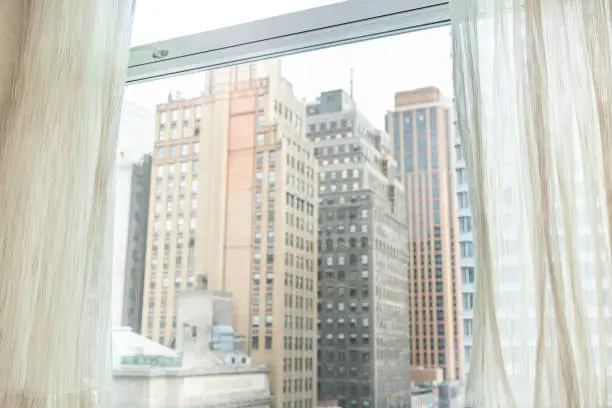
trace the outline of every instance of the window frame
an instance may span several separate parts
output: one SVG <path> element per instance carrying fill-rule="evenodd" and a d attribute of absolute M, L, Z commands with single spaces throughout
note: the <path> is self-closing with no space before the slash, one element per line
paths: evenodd
<path fill-rule="evenodd" d="M 442 26 L 450 24 L 450 10 L 448 0 L 370 0 L 354 1 L 350 0 L 296 12 L 166 40 L 130 48 L 126 83 L 131 84 L 229 66 L 296 53 L 300 53 L 329 47 Z"/>

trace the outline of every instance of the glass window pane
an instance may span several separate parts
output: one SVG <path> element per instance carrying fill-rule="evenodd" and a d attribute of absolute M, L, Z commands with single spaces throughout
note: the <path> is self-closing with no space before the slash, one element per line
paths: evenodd
<path fill-rule="evenodd" d="M 265 0 L 255 1 L 235 0 L 210 2 L 199 0 L 138 0 L 136 6 L 132 35 L 132 46 L 140 45 L 169 39 L 267 18 L 340 2 L 345 0 Z"/>
<path fill-rule="evenodd" d="M 321 343 L 343 350 L 351 346 L 368 347 L 374 344 L 365 330 L 380 326 L 374 295 L 382 292 L 390 302 L 410 298 L 404 271 L 417 275 L 431 273 L 433 299 L 425 307 L 448 298 L 447 286 L 434 281 L 450 277 L 451 263 L 473 258 L 474 248 L 451 242 L 457 250 L 443 248 L 470 226 L 439 216 L 457 196 L 457 192 L 448 195 L 448 177 L 455 174 L 455 164 L 446 162 L 446 140 L 441 120 L 436 128 L 437 142 L 432 142 L 430 101 L 416 103 L 415 109 L 397 105 L 396 93 L 431 87 L 450 97 L 452 92 L 449 28 L 442 28 L 342 46 L 208 72 L 185 75 L 127 86 L 124 100 L 133 106 L 134 114 L 124 116 L 119 140 L 139 140 L 125 145 L 135 165 L 151 153 L 148 184 L 146 174 L 141 181 L 144 216 L 136 217 L 129 234 L 141 234 L 143 261 L 138 270 L 144 292 L 133 308 L 138 313 L 129 324 L 157 343 L 176 339 L 172 315 L 180 292 L 200 285 L 199 274 L 214 270 L 215 287 L 222 286 L 242 301 L 233 303 L 234 314 L 245 318 L 233 323 L 251 349 L 253 362 L 265 361 L 275 370 L 285 364 L 269 363 L 287 356 L 266 354 L 283 347 L 303 354 L 304 362 L 291 361 L 291 373 L 313 358 L 297 377 L 317 382 L 317 309 L 321 320 Z M 195 18 L 186 6 L 200 3 L 179 0 L 175 11 L 164 7 L 152 14 L 153 28 L 163 38 L 231 23 L 259 17 L 245 12 L 255 7 L 244 1 L 226 21 L 212 18 L 219 11 L 209 7 Z M 418 308 L 406 307 L 412 315 L 393 322 L 396 343 L 405 348 L 403 356 L 411 356 L 409 321 L 415 321 Z M 117 205 L 118 222 L 128 221 L 131 201 L 127 198 Z M 185 19 L 185 25 L 169 35 L 167 24 L 175 12 Z M 440 244 L 426 237 L 426 225 L 435 221 Z M 276 394 L 275 407 L 296 399 L 290 391 Z M 397 381 L 400 390 L 410 390 L 408 370 Z M 461 312 L 442 314 L 462 329 Z M 130 194 L 130 183 L 124 179 L 115 195 Z M 117 276 L 126 276 L 124 246 Z M 277 12 L 299 7 L 301 1 L 284 3 Z M 420 167 L 422 154 L 438 166 Z M 307 399 L 303 392 L 298 399 L 316 406 L 316 396 Z M 121 177 L 131 177 L 133 166 L 125 166 Z M 459 363 L 450 350 L 442 359 Z M 340 400 L 339 395 L 327 395 L 323 387 L 324 400 Z M 139 2 L 139 14 L 153 3 Z M 425 221 L 426 207 L 431 206 L 431 221 Z M 370 364 L 379 363 L 376 353 L 370 353 Z M 389 310 L 386 321 L 391 321 L 396 312 Z M 463 305 L 461 294 L 456 295 L 459 309 Z M 382 291 L 375 289 L 376 282 L 386 285 Z M 347 379 L 351 375 L 350 366 L 344 367 Z M 330 287 L 334 297 L 325 298 Z M 432 297 L 418 292 L 419 299 Z M 323 292 L 317 305 L 318 288 Z M 283 306 L 287 313 L 275 313 Z M 275 329 L 294 328 L 286 332 Z"/>

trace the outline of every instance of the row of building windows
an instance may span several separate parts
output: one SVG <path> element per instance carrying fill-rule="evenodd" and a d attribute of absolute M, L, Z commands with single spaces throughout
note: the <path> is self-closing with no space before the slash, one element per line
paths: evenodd
<path fill-rule="evenodd" d="M 295 305 L 293 301 L 294 299 L 294 295 L 290 294 L 285 294 L 285 300 L 284 307 L 290 309 L 294 307 L 300 310 L 304 309 L 304 305 L 306 306 L 306 310 L 313 310 L 313 299 L 304 297 L 299 295 L 295 295 Z"/>
<path fill-rule="evenodd" d="M 191 107 L 186 107 L 182 109 L 182 120 L 187 121 L 190 119 L 192 110 Z M 178 114 L 179 110 L 177 109 L 170 110 L 171 121 L 175 123 L 178 119 Z M 160 111 L 159 114 L 160 124 L 166 124 L 167 111 Z M 201 106 L 194 106 L 195 114 L 195 119 L 201 119 Z"/>
<path fill-rule="evenodd" d="M 184 246 L 184 237 L 180 236 L 176 238 L 176 248 L 181 250 Z M 167 236 L 164 240 L 164 251 L 168 252 L 171 248 L 171 241 Z M 152 249 L 156 252 L 159 248 L 159 239 L 155 238 L 152 242 Z M 188 246 L 191 252 L 195 246 L 195 238 L 191 237 L 188 240 Z"/>
<path fill-rule="evenodd" d="M 167 170 L 169 180 L 174 177 L 176 173 L 176 169 L 177 165 L 175 164 L 168 164 L 166 165 L 158 165 L 156 169 L 156 174 L 157 178 L 163 178 L 164 174 Z M 189 166 L 189 162 L 182 162 L 178 164 L 179 170 L 181 177 L 185 176 L 187 174 L 187 170 Z M 191 162 L 191 171 L 193 174 L 197 174 L 199 170 L 199 160 L 195 160 Z"/>
<path fill-rule="evenodd" d="M 319 181 L 325 181 L 326 179 L 331 180 L 335 180 L 339 178 L 345 179 L 348 178 L 356 178 L 360 177 L 361 173 L 360 169 L 354 169 L 350 170 L 335 171 L 325 172 L 319 172 Z"/>
<path fill-rule="evenodd" d="M 355 313 L 360 312 L 362 313 L 369 312 L 370 308 L 369 306 L 369 302 L 365 301 L 359 302 L 360 303 L 353 301 L 348 303 L 348 307 L 343 301 L 339 301 L 336 305 L 335 310 L 339 312 L 348 312 Z M 334 309 L 334 302 L 328 301 L 325 302 L 319 299 L 318 304 L 318 312 L 322 312 L 324 310 L 331 313 Z M 338 327 L 345 324 L 344 317 L 339 317 L 336 315 Z M 362 292 L 362 296 L 363 300 L 367 299 L 369 295 L 369 290 Z M 323 304 L 326 306 L 323 308 Z"/>
<path fill-rule="evenodd" d="M 180 276 L 176 276 L 174 282 L 174 289 L 182 289 L 183 283 Z M 194 281 L 194 277 L 191 273 L 187 278 L 186 287 L 189 288 L 193 288 L 195 280 Z M 162 289 L 166 289 L 170 287 L 170 278 L 164 276 L 162 279 L 162 286 L 161 284 Z M 151 279 L 149 283 L 149 287 L 153 292 L 156 288 L 156 279 Z M 151 302 L 154 301 L 154 297 L 149 297 L 149 304 L 151 307 Z"/>
<path fill-rule="evenodd" d="M 329 255 L 325 256 L 325 266 L 329 267 L 334 266 L 334 259 L 337 266 L 342 266 L 346 265 L 347 257 L 345 254 L 340 254 L 335 256 Z M 351 253 L 348 257 L 348 265 L 357 265 L 357 255 Z M 366 254 L 360 254 L 360 265 L 369 265 L 369 256 Z"/>
<path fill-rule="evenodd" d="M 333 146 L 327 147 L 323 147 L 315 148 L 315 156 L 319 158 L 323 156 L 335 155 L 356 152 L 360 151 L 361 147 L 359 143 L 346 143 L 342 144 L 337 144 Z"/>
<path fill-rule="evenodd" d="M 349 190 L 349 185 L 345 183 L 339 183 L 337 184 L 328 184 L 320 185 L 319 188 L 319 192 L 323 194 L 323 193 L 328 192 L 334 192 L 338 191 L 343 192 L 348 192 Z M 361 186 L 359 182 L 354 182 L 351 187 L 352 191 L 356 191 L 360 189 L 362 187 Z"/>
<path fill-rule="evenodd" d="M 308 400 L 288 401 L 283 402 L 283 408 L 313 408 L 313 401 L 310 399 L 306 399 Z"/>
<path fill-rule="evenodd" d="M 350 298 L 356 298 L 359 296 L 360 288 L 352 286 L 348 288 L 341 286 L 339 287 L 328 287 L 324 289 L 326 290 L 319 289 L 318 294 L 319 298 L 323 298 L 323 296 L 330 297 L 338 298 L 342 298 L 347 296 Z M 367 282 L 368 272 L 367 270 L 362 272 L 362 276 L 365 282 Z M 364 296 L 367 296 L 366 288 L 364 286 L 361 291 Z"/>
<path fill-rule="evenodd" d="M 177 227 L 177 232 L 183 232 L 184 228 L 185 220 L 181 218 L 179 218 L 176 223 Z M 171 232 L 173 228 L 173 220 L 165 220 L 165 232 Z M 154 221 L 153 226 L 153 233 L 160 233 L 160 221 Z M 197 222 L 195 218 L 191 218 L 189 225 L 191 231 L 195 231 Z"/>
<path fill-rule="evenodd" d="M 180 195 L 186 194 L 187 188 L 187 182 L 184 180 L 180 180 L 179 184 L 178 193 Z M 175 191 L 173 182 L 168 182 L 166 185 L 166 190 L 168 197 L 173 196 Z M 197 193 L 199 184 L 197 179 L 191 181 L 191 187 L 192 195 Z M 159 197 L 162 191 L 162 183 L 158 182 L 156 185 L 156 195 Z"/>
<path fill-rule="evenodd" d="M 175 209 L 174 204 L 173 197 L 168 197 L 168 199 L 166 202 L 166 213 L 172 213 Z M 176 210 L 180 213 L 185 213 L 185 199 L 181 198 L 177 202 Z M 157 216 L 162 213 L 162 202 L 158 199 L 155 204 L 155 215 Z M 197 208 L 197 198 L 192 198 L 190 207 L 191 211 L 195 211 Z"/>
<path fill-rule="evenodd" d="M 295 276 L 295 288 L 301 290 L 305 289 L 310 292 L 313 288 L 313 280 L 307 277 Z M 293 287 L 294 275 L 286 271 L 285 276 L 285 286 L 289 287 Z"/>
<path fill-rule="evenodd" d="M 302 370 L 313 371 L 313 359 L 310 357 L 304 358 L 297 357 L 293 358 L 283 358 L 283 371 L 286 372 L 296 371 L 301 372 Z"/>
<path fill-rule="evenodd" d="M 340 347 L 345 347 L 350 344 L 352 346 L 366 346 L 370 345 L 370 339 L 369 334 L 363 334 L 360 336 L 356 333 L 349 333 L 347 342 L 347 336 L 343 333 L 337 333 L 334 339 L 334 334 L 328 333 L 322 339 L 320 334 L 317 334 L 317 343 L 319 346 L 324 345 L 332 345 Z"/>
<path fill-rule="evenodd" d="M 326 318 L 326 322 L 327 327 L 334 327 L 339 329 L 348 328 L 370 328 L 370 323 L 369 318 L 365 317 L 359 319 L 352 317 L 347 319 L 343 318 L 338 318 L 335 323 L 333 318 Z M 323 329 L 325 326 L 322 325 L 320 320 L 317 325 L 319 330 Z M 366 312 L 369 308 L 365 310 L 362 309 L 362 312 Z"/>
<path fill-rule="evenodd" d="M 167 322 L 166 317 L 162 315 L 159 319 L 159 327 L 162 329 L 166 328 Z M 147 320 L 147 327 L 148 329 L 152 329 L 154 325 L 154 318 L 152 317 L 148 317 Z M 172 323 L 172 328 L 176 328 L 177 323 L 176 316 L 173 316 L 172 318 L 171 325 Z"/>
<path fill-rule="evenodd" d="M 324 271 L 320 270 L 318 272 L 318 279 L 320 283 L 324 277 L 329 281 L 337 280 L 343 282 L 347 277 L 347 273 L 343 270 L 328 270 Z M 369 275 L 369 271 L 364 269 L 361 272 L 356 270 L 352 271 L 349 271 L 349 275 L 348 278 L 353 279 L 358 279 L 360 275 L 363 280 L 367 280 Z"/>
<path fill-rule="evenodd" d="M 301 316 L 293 316 L 285 315 L 284 320 L 284 328 L 290 329 L 305 330 L 312 330 L 314 326 L 313 323 L 313 318 L 309 317 Z"/>
<path fill-rule="evenodd" d="M 171 146 L 167 147 L 167 156 L 166 153 L 166 147 L 159 147 L 157 150 L 157 156 L 160 160 L 167 157 L 170 158 L 181 156 L 187 156 L 191 154 L 195 154 L 195 155 L 199 154 L 199 143 L 195 143 L 193 144 L 182 144 L 179 150 L 179 146 Z"/>
<path fill-rule="evenodd" d="M 334 165 L 343 164 L 358 163 L 362 161 L 362 155 L 353 155 L 342 158 L 342 161 L 338 158 L 331 159 L 331 161 L 326 159 L 321 160 L 319 164 L 323 167 L 331 165 L 330 164 Z"/>

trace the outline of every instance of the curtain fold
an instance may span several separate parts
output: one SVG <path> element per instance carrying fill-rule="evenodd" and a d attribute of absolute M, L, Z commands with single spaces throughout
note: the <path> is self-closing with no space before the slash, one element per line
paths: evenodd
<path fill-rule="evenodd" d="M 610 317 L 610 283 L 612 276 L 610 233 L 612 229 L 612 82 L 611 7 L 609 0 L 455 0 L 451 2 L 455 92 L 459 129 L 467 167 L 470 202 L 472 207 L 477 270 L 473 346 L 466 396 L 467 407 L 595 408 L 609 406 L 612 353 L 612 327 Z"/>
<path fill-rule="evenodd" d="M 8 408 L 75 408 L 111 406 L 112 363 L 111 358 L 111 256 L 113 177 L 118 125 L 128 59 L 133 0 L 1 0 L 0 5 L 0 32 L 4 50 L 0 74 L 0 406 Z"/>

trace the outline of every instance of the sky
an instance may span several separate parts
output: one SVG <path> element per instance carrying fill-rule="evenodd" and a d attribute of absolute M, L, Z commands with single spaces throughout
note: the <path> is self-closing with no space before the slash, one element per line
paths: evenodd
<path fill-rule="evenodd" d="M 395 92 L 429 86 L 437 86 L 446 95 L 452 95 L 451 39 L 449 27 L 442 27 L 288 56 L 282 58 L 283 75 L 293 84 L 296 95 L 308 101 L 314 100 L 322 91 L 341 88 L 348 91 L 350 87 L 350 73 L 353 69 L 354 95 L 358 107 L 374 125 L 384 129 L 384 114 L 393 107 Z M 215 8 L 211 7 L 209 1 L 199 0 L 139 0 L 137 4 L 132 36 L 132 46 L 139 45 L 242 23 L 337 2 L 342 0 L 235 0 L 215 1 Z M 124 99 L 152 110 L 159 103 L 165 102 L 169 91 L 177 90 L 186 96 L 197 96 L 204 88 L 204 73 L 199 73 L 128 86 Z M 344 0 L 349 1 L 376 1 L 372 0 Z"/>

